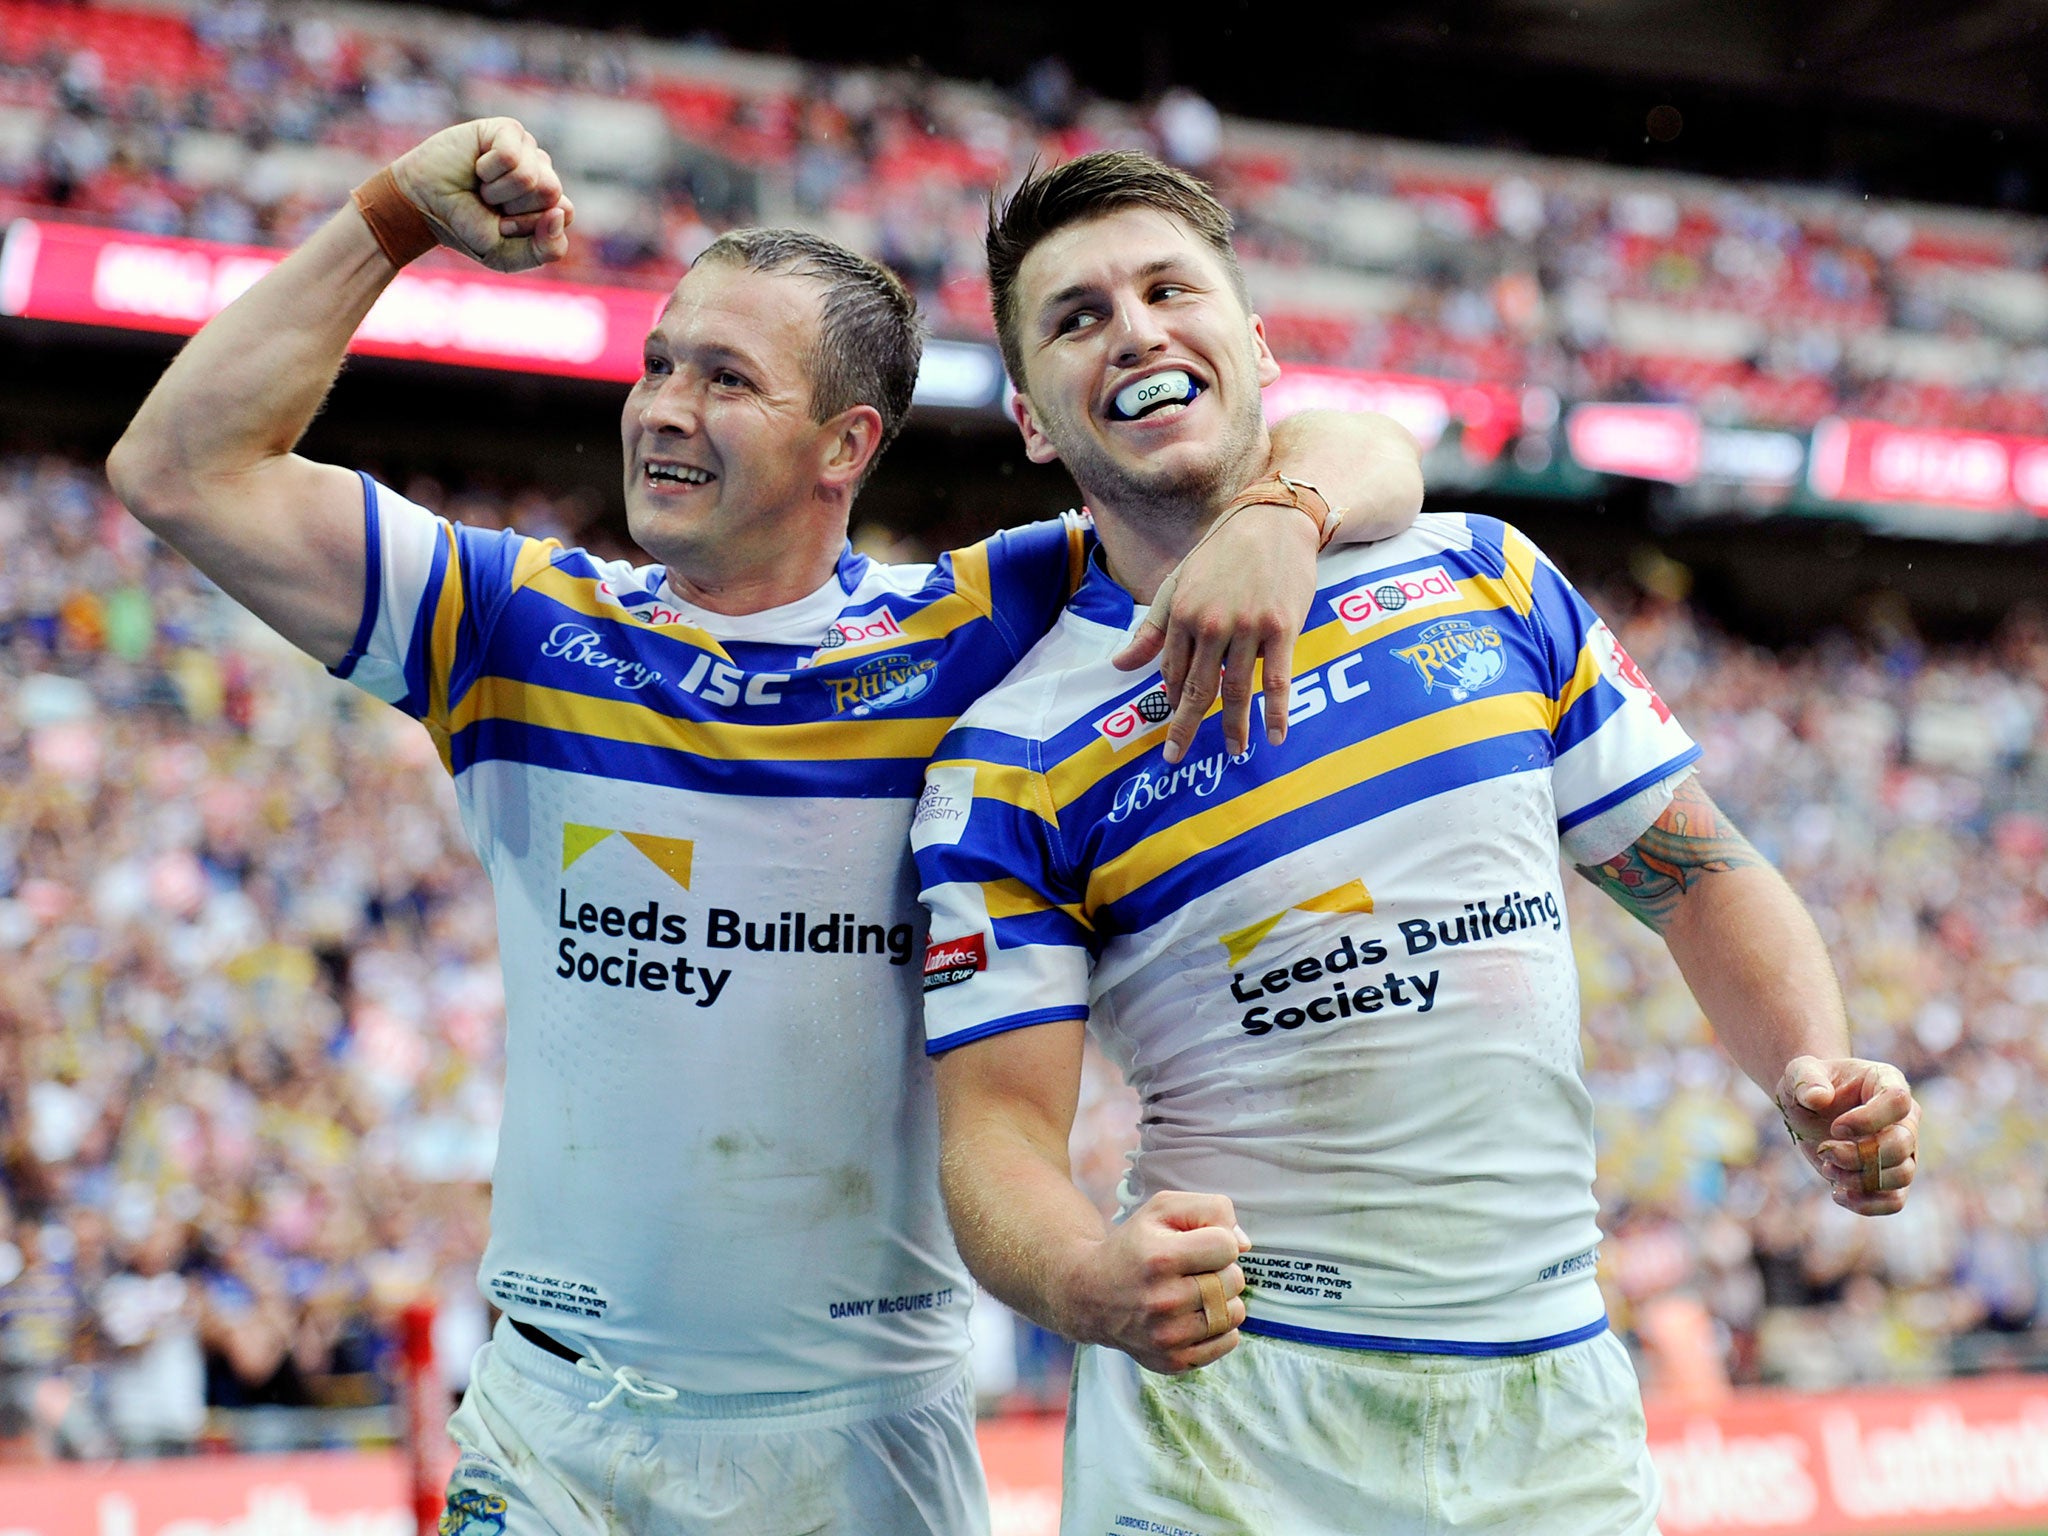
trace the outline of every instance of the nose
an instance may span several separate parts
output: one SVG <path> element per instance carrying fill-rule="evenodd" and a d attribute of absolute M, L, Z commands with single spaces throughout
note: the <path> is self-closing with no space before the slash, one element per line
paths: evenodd
<path fill-rule="evenodd" d="M 1147 356 L 1165 349 L 1168 339 L 1156 313 L 1151 306 L 1134 297 L 1117 302 L 1112 318 L 1112 340 L 1115 366 L 1126 367 L 1140 362 Z"/>
<path fill-rule="evenodd" d="M 673 432 L 685 437 L 695 436 L 701 425 L 702 392 L 700 386 L 691 380 L 683 370 L 677 370 L 663 379 L 659 387 L 644 392 L 639 405 L 639 425 L 644 432 Z"/>

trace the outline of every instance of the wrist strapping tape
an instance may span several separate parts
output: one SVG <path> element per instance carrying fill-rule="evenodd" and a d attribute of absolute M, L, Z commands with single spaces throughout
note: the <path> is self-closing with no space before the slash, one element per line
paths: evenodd
<path fill-rule="evenodd" d="M 351 191 L 351 197 L 384 255 L 400 269 L 439 243 L 430 222 L 401 191 L 389 165 Z"/>

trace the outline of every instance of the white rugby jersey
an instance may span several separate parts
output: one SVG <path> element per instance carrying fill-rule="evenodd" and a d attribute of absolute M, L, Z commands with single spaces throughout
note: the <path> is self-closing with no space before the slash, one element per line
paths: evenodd
<path fill-rule="evenodd" d="M 370 580 L 361 632 L 338 673 L 425 722 L 454 778 L 464 827 L 495 888 L 507 1012 L 507 1081 L 482 1290 L 508 1314 L 683 1390 L 708 1394 L 808 1391 L 936 1368 L 964 1357 L 970 1285 L 951 1242 L 937 1189 L 935 1108 L 916 1023 L 923 930 L 905 836 L 927 759 L 953 719 L 1046 631 L 1079 578 L 1089 536 L 1076 519 L 1008 532 L 928 566 L 881 567 L 847 550 L 824 587 L 793 604 L 746 616 L 717 616 L 677 599 L 659 567 L 635 569 L 545 542 L 448 523 L 365 478 Z"/>
<path fill-rule="evenodd" d="M 1163 763 L 1165 697 L 1157 681 L 1110 666 L 1137 613 L 1096 562 L 1059 623 L 1001 687 L 967 712 L 936 754 L 912 834 L 933 936 L 925 964 L 927 1049 L 940 1053 L 1006 1030 L 1083 1017 L 1142 1098 L 1141 1143 L 1124 1182 L 1124 1213 L 1166 1189 L 1228 1194 L 1255 1246 L 1246 1257 L 1248 1331 L 1320 1343 L 1420 1352 L 1518 1353 L 1574 1341 L 1606 1326 L 1593 1271 L 1597 1238 L 1591 1103 L 1581 1080 L 1578 993 L 1560 886 L 1559 843 L 1580 863 L 1611 857 L 1652 822 L 1698 751 L 1604 624 L 1525 537 L 1493 519 L 1434 515 L 1387 542 L 1329 553 L 1300 646 L 1287 742 L 1228 756 L 1213 712 L 1178 767 Z"/>

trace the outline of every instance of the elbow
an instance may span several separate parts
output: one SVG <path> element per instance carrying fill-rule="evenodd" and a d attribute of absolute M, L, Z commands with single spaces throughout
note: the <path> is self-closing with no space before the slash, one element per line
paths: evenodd
<path fill-rule="evenodd" d="M 163 533 L 178 522 L 180 512 L 194 501 L 189 475 L 185 474 L 159 433 L 151 432 L 139 422 L 131 424 L 109 453 L 104 470 L 114 494 L 137 519 L 153 531 Z"/>
<path fill-rule="evenodd" d="M 1425 493 L 1421 446 L 1408 428 L 1391 418 L 1381 418 L 1388 470 L 1386 492 L 1389 511 L 1410 519 L 1421 512 Z"/>
<path fill-rule="evenodd" d="M 1403 527 L 1422 511 L 1425 489 L 1419 454 L 1399 460 L 1387 477 L 1384 511 L 1402 520 Z"/>

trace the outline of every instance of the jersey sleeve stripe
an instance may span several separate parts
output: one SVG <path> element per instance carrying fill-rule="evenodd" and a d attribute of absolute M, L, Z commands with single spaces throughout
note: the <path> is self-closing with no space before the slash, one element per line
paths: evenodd
<path fill-rule="evenodd" d="M 995 918 L 989 926 L 1000 949 L 1011 950 L 1034 946 L 1062 946 L 1094 949 L 1093 927 L 1071 906 L 1060 906 L 1021 915 Z"/>
<path fill-rule="evenodd" d="M 920 770 L 948 728 L 946 719 L 912 718 L 864 721 L 860 731 L 847 731 L 839 718 L 777 725 L 749 725 L 694 719 L 623 698 L 606 698 L 487 674 L 466 692 L 450 723 L 457 734 L 490 720 L 536 726 L 587 737 L 600 754 L 629 741 L 743 765 L 767 761 L 821 762 L 899 756 Z"/>
<path fill-rule="evenodd" d="M 365 555 L 364 570 L 365 586 L 363 607 L 358 627 L 344 656 L 330 671 L 338 678 L 349 679 L 370 644 L 381 608 L 383 556 L 381 530 L 375 485 L 368 473 L 358 470 L 357 474 L 362 486 L 364 503 Z"/>
<path fill-rule="evenodd" d="M 1597 654 L 1589 643 L 1581 646 L 1573 673 L 1561 691 L 1557 703 L 1557 714 L 1560 725 L 1587 694 L 1596 691 L 1603 678 Z"/>
<path fill-rule="evenodd" d="M 928 1040 L 926 1047 L 927 1055 L 936 1056 L 978 1040 L 1026 1027 L 1069 1020 L 1086 1020 L 1089 1011 L 1085 1003 L 1053 1006 L 1005 1016 Z"/>
<path fill-rule="evenodd" d="M 1597 662 L 1589 653 L 1582 653 L 1580 671 L 1591 665 L 1595 674 L 1584 690 L 1574 697 L 1569 707 L 1561 711 L 1553 731 L 1560 755 L 1594 736 L 1627 703 L 1614 687 L 1598 674 Z"/>
<path fill-rule="evenodd" d="M 1079 904 L 1059 904 L 1021 880 L 1011 877 L 984 882 L 982 888 L 986 911 L 991 918 L 999 920 L 1053 911 L 1064 912 L 1077 923 L 1085 927 L 1086 921 Z"/>
<path fill-rule="evenodd" d="M 449 729 L 448 679 L 455 670 L 461 622 L 466 604 L 460 540 L 451 524 L 444 531 L 445 572 L 439 581 L 440 593 L 433 620 L 431 645 L 434 662 L 430 672 L 430 700 L 427 718 L 445 731 Z"/>
<path fill-rule="evenodd" d="M 987 799 L 1029 814 L 1051 825 L 1057 825 L 1052 799 L 1043 776 L 1030 768 L 999 763 L 980 762 L 973 764 L 975 771 L 975 796 L 977 800 Z"/>
<path fill-rule="evenodd" d="M 1535 544 L 1517 528 L 1505 525 L 1502 549 L 1505 566 L 1505 584 L 1512 596 L 1510 605 L 1519 616 L 1527 617 L 1533 603 L 1535 575 L 1538 553 Z"/>
<path fill-rule="evenodd" d="M 408 638 L 404 671 L 406 691 L 399 707 L 417 718 L 429 718 L 434 699 L 428 681 L 443 660 L 433 648 L 443 609 L 460 606 L 462 593 L 449 591 L 451 529 L 444 523 L 434 526 L 426 578 L 422 586 L 419 613 L 414 617 Z"/>
<path fill-rule="evenodd" d="M 1215 847 L 1369 778 L 1493 738 L 1535 729 L 1548 733 L 1553 705 L 1547 695 L 1516 693 L 1475 699 L 1367 737 L 1245 793 L 1200 812 L 1095 866 L 1084 903 L 1090 913 L 1129 895 L 1163 862 L 1156 844 L 1189 848 Z"/>
<path fill-rule="evenodd" d="M 950 552 L 947 558 L 951 566 L 954 591 L 980 614 L 995 617 L 987 546 L 985 542 Z"/>
<path fill-rule="evenodd" d="M 1675 774 L 1696 762 L 1703 755 L 1701 746 L 1693 744 L 1659 766 L 1606 793 L 1594 801 L 1560 818 L 1560 832 L 1566 832 L 1656 783 Z"/>

